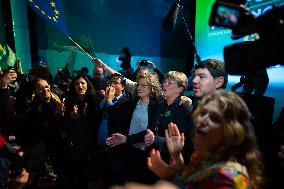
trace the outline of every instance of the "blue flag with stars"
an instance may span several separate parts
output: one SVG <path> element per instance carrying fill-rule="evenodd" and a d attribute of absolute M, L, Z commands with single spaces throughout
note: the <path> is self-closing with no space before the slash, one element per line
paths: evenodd
<path fill-rule="evenodd" d="M 67 36 L 69 36 L 64 16 L 63 6 L 61 2 L 61 0 L 26 0 L 27 4 L 38 14 L 43 17 L 47 20 L 54 25 Z"/>

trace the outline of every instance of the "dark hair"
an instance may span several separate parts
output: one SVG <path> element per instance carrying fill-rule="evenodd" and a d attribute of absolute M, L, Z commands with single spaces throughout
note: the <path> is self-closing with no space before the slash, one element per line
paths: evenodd
<path fill-rule="evenodd" d="M 125 78 L 123 75 L 116 73 L 112 74 L 110 77 L 110 81 L 112 78 L 116 78 L 115 77 L 120 79 L 121 81 L 121 83 L 124 87 L 126 83 Z"/>
<path fill-rule="evenodd" d="M 29 75 L 39 78 L 41 78 L 49 82 L 50 83 L 52 83 L 53 79 L 50 71 L 48 67 L 44 67 L 39 65 L 36 65 L 32 67 L 29 72 Z"/>
<path fill-rule="evenodd" d="M 87 98 L 94 98 L 95 95 L 93 86 L 92 84 L 87 77 L 88 76 L 82 75 L 77 75 L 77 76 L 73 78 L 72 82 L 70 83 L 69 90 L 69 97 L 71 97 L 71 98 L 75 96 L 77 96 L 77 94 L 75 88 L 75 81 L 79 79 L 79 78 L 83 78 L 87 83 L 86 99 Z"/>
<path fill-rule="evenodd" d="M 206 68 L 215 79 L 219 77 L 223 77 L 224 78 L 224 82 L 221 88 L 226 88 L 228 80 L 228 75 L 225 70 L 224 63 L 222 61 L 215 59 L 206 59 L 197 64 L 195 64 L 191 72 L 193 76 L 194 74 L 195 76 L 195 71 L 198 69 L 202 69 Z"/>
<path fill-rule="evenodd" d="M 73 110 L 73 106 L 76 105 L 78 105 L 79 110 L 79 114 L 83 113 L 82 110 L 83 110 L 82 107 L 84 103 L 87 103 L 88 104 L 87 113 L 88 114 L 93 112 L 98 104 L 98 99 L 95 93 L 95 91 L 92 84 L 89 80 L 87 76 L 83 75 L 77 75 L 77 76 L 73 78 L 72 82 L 70 84 L 69 89 L 68 96 L 65 103 L 66 105 L 66 110 L 67 114 L 65 115 L 70 115 L 69 113 Z M 84 79 L 86 81 L 87 85 L 87 89 L 83 100 L 79 98 L 78 94 L 76 92 L 75 86 L 76 80 L 80 79 L 80 78 Z"/>

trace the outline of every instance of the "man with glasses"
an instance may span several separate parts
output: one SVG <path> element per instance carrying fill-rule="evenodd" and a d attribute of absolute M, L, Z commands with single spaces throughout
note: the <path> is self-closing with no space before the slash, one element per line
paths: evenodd
<path fill-rule="evenodd" d="M 31 164 L 30 166 L 33 167 L 35 172 L 41 172 L 48 168 L 48 173 L 39 179 L 38 183 L 39 185 L 47 183 L 54 184 L 57 176 L 53 172 L 52 166 L 54 165 L 55 157 L 57 156 L 56 152 L 58 145 L 57 143 L 59 134 L 59 127 L 60 129 L 62 124 L 60 121 L 62 120 L 64 113 L 64 106 L 61 102 L 60 98 L 56 94 L 51 91 L 50 85 L 47 80 L 38 78 L 34 80 L 34 93 L 32 97 L 32 100 L 28 106 L 28 110 L 24 118 L 25 122 L 24 124 L 25 126 L 21 128 L 21 138 L 23 142 L 23 146 L 26 151 L 26 157 Z"/>
<path fill-rule="evenodd" d="M 94 154 L 96 165 L 96 169 L 95 174 L 98 180 L 103 182 L 104 187 L 107 188 L 109 187 L 111 183 L 119 182 L 116 179 L 121 177 L 115 174 L 115 170 L 116 166 L 111 164 L 113 160 L 111 159 L 116 157 L 119 152 L 107 150 L 106 140 L 109 136 L 109 132 L 112 130 L 109 125 L 109 118 L 111 113 L 113 119 L 116 123 L 124 125 L 124 123 L 120 113 L 116 112 L 122 104 L 130 100 L 124 95 L 125 81 L 123 76 L 119 74 L 112 74 L 110 77 L 110 85 L 106 88 L 105 97 L 101 101 L 99 105 L 97 124 L 96 128 L 98 128 L 97 135 L 96 146 Z"/>

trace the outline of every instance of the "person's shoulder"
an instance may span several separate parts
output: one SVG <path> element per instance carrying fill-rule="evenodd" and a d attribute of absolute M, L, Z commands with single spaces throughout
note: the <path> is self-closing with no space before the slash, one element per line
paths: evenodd
<path fill-rule="evenodd" d="M 192 185 L 198 184 L 199 188 L 241 188 L 252 189 L 253 187 L 251 183 L 251 180 L 238 169 L 240 168 L 236 168 L 235 165 L 229 165 L 228 162 L 221 162 L 213 164 L 205 169 L 199 171 L 199 174 L 192 175 L 190 180 L 188 180 L 190 184 L 194 184 Z"/>
<path fill-rule="evenodd" d="M 228 161 L 230 162 L 222 162 L 215 165 L 211 167 L 211 168 L 209 172 L 211 173 L 209 174 L 212 179 L 216 179 L 221 183 L 230 183 L 236 187 L 237 188 L 241 186 L 247 186 L 243 188 L 253 188 L 251 182 L 250 177 L 249 179 L 248 173 L 246 167 L 242 165 L 237 162 L 232 162 Z"/>

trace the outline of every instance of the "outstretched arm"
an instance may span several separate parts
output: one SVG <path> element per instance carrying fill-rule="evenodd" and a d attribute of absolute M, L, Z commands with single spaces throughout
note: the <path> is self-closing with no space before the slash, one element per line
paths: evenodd
<path fill-rule="evenodd" d="M 95 58 L 94 57 L 93 62 L 95 65 L 96 66 L 101 67 L 110 75 L 114 74 L 118 74 L 118 72 L 106 65 L 102 60 Z"/>

